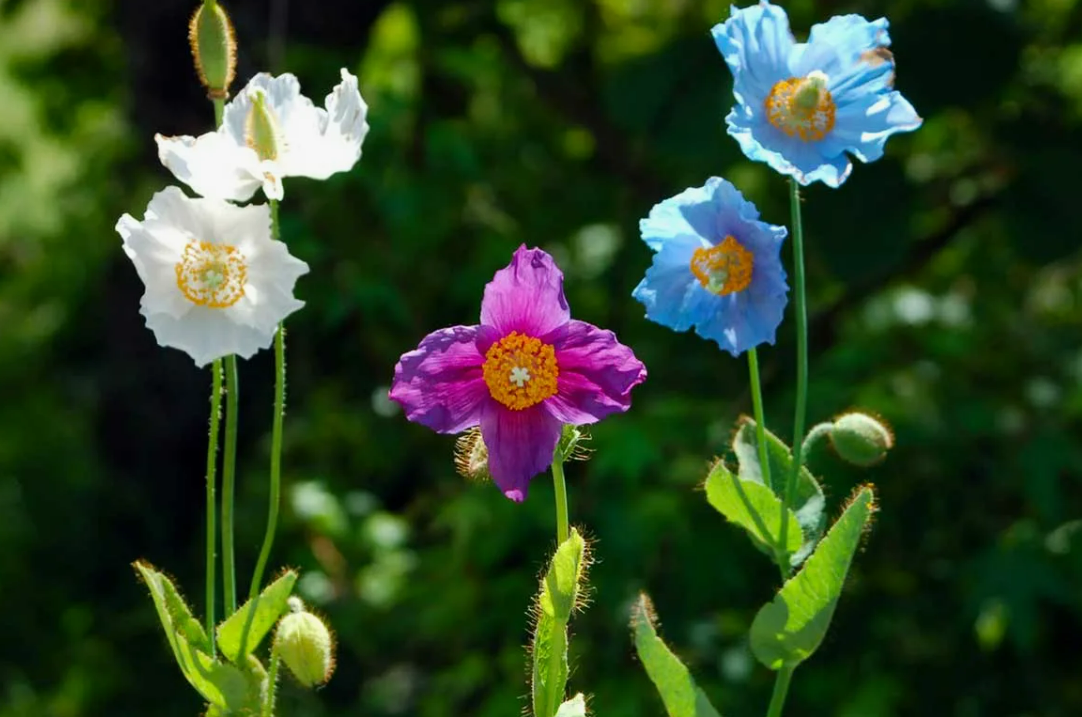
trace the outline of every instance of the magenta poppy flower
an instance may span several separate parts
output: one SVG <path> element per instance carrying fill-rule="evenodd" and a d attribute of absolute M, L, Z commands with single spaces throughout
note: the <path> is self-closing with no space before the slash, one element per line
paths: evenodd
<path fill-rule="evenodd" d="M 563 290 L 563 275 L 547 252 L 522 246 L 516 251 L 509 266 L 497 272 L 484 291 L 479 325 L 450 327 L 428 334 L 414 351 L 404 354 L 396 366 L 390 398 L 402 405 L 408 419 L 443 433 L 457 433 L 478 425 L 489 452 L 489 470 L 498 487 L 513 501 L 523 501 L 529 480 L 549 467 L 564 424 L 585 425 L 630 408 L 630 390 L 645 379 L 647 370 L 628 347 L 619 343 L 614 333 L 571 318 Z"/>

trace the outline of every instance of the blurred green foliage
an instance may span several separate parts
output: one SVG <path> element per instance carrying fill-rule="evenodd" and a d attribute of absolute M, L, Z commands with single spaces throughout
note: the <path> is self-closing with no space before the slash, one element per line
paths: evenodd
<path fill-rule="evenodd" d="M 339 642 L 339 670 L 318 695 L 285 685 L 282 715 L 506 716 L 527 706 L 527 608 L 554 540 L 551 485 L 539 478 L 523 506 L 453 473 L 452 440 L 407 422 L 385 398 L 397 357 L 435 327 L 476 321 L 482 286 L 520 243 L 547 248 L 564 267 L 574 316 L 617 331 L 651 370 L 630 411 L 596 426 L 590 463 L 569 465 L 572 520 L 592 539 L 591 606 L 573 622 L 571 689 L 587 691 L 598 715 L 661 715 L 663 706 L 633 653 L 627 619 L 639 589 L 654 597 L 666 639 L 724 715 L 761 715 L 773 675 L 753 664 L 745 633 L 778 582 L 771 565 L 710 507 L 699 487 L 711 457 L 725 452 L 734 420 L 749 409 L 745 366 L 700 339 L 646 322 L 629 294 L 651 260 L 636 225 L 654 203 L 714 174 L 732 179 L 774 223 L 788 223 L 785 183 L 764 166 L 747 162 L 723 130 L 732 84 L 707 31 L 729 11 L 722 0 L 424 0 L 234 3 L 243 81 L 261 69 L 296 72 L 310 97 L 323 97 L 343 65 L 359 72 L 373 127 L 356 170 L 323 183 L 292 179 L 282 211 L 284 237 L 313 270 L 298 286 L 307 308 L 290 320 L 285 514 L 273 561 L 301 568 L 300 594 L 333 621 Z M 912 715 L 1052 717 L 1082 714 L 1082 222 L 1082 4 L 1076 0 L 795 0 L 787 6 L 798 34 L 835 13 L 890 14 L 900 87 L 926 119 L 921 131 L 892 139 L 884 160 L 858 168 L 839 191 L 815 186 L 805 192 L 813 334 L 811 420 L 863 406 L 893 424 L 898 446 L 880 466 L 858 472 L 823 450 L 809 459 L 825 482 L 832 515 L 858 483 L 875 481 L 881 508 L 822 648 L 795 676 L 788 712 L 845 717 Z M 149 599 L 128 565 L 142 556 L 173 573 L 199 611 L 207 375 L 177 351 L 158 349 L 137 312 L 142 288 L 111 227 L 124 211 L 140 216 L 151 194 L 171 180 L 156 161 L 152 135 L 205 132 L 213 118 L 191 69 L 184 26 L 195 2 L 0 0 L 0 717 L 197 714 L 202 706 L 174 667 Z M 242 365 L 239 565 L 244 586 L 263 531 L 273 372 L 266 353 Z M 782 436 L 791 429 L 793 325 L 783 324 L 777 348 L 763 350 L 768 424 Z"/>

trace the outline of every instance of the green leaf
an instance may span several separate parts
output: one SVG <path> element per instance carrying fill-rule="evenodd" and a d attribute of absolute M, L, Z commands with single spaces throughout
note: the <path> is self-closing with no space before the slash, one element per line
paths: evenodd
<path fill-rule="evenodd" d="M 814 548 L 822 532 L 825 503 L 821 488 L 815 478 L 807 468 L 802 466 L 799 472 L 790 507 L 794 512 L 801 527 L 804 539 L 800 550 L 793 554 L 791 559 L 792 565 L 798 565 Z M 732 447 L 739 464 L 739 478 L 767 485 L 760 466 L 755 421 L 749 418 L 743 418 L 734 436 Z M 792 454 L 787 445 L 771 432 L 766 430 L 767 451 L 770 470 L 769 486 L 779 498 L 783 495 L 787 479 L 792 467 Z"/>
<path fill-rule="evenodd" d="M 248 708 L 252 705 L 253 685 L 245 674 L 231 665 L 220 663 L 193 645 L 185 634 L 192 631 L 186 621 L 192 619 L 190 611 L 169 578 L 146 562 L 136 562 L 135 567 L 149 589 L 159 617 L 178 665 L 187 680 L 210 704 L 228 712 Z M 259 691 L 257 686 L 254 690 L 256 699 Z M 182 628 L 177 622 L 185 623 Z"/>
<path fill-rule="evenodd" d="M 654 609 L 648 595 L 641 593 L 632 611 L 632 626 L 637 653 L 648 675 L 660 694 L 669 717 L 720 717 L 703 692 L 695 683 L 689 671 L 656 633 Z"/>
<path fill-rule="evenodd" d="M 567 651 L 567 624 L 578 601 L 586 560 L 586 543 L 576 529 L 572 529 L 569 537 L 558 548 L 542 581 L 537 601 L 537 618 L 532 646 L 532 701 L 535 717 L 554 717 L 564 699 L 568 674 Z"/>
<path fill-rule="evenodd" d="M 266 587 L 260 595 L 241 606 L 238 611 L 221 623 L 217 629 L 219 650 L 233 663 L 238 663 L 254 651 L 287 608 L 287 602 L 298 576 L 295 571 L 290 570 L 285 572 L 277 579 Z"/>
<path fill-rule="evenodd" d="M 773 601 L 761 608 L 751 626 L 750 641 L 752 650 L 763 665 L 776 670 L 785 665 L 795 666 L 813 654 L 825 636 L 854 554 L 859 546 L 862 535 L 875 509 L 873 488 L 866 486 L 859 490 L 798 574 L 787 581 Z"/>
<path fill-rule="evenodd" d="M 769 554 L 773 554 L 777 543 L 782 509 L 781 500 L 763 483 L 741 479 L 731 473 L 719 460 L 711 470 L 705 484 L 708 502 L 731 522 L 743 528 L 757 545 Z M 786 538 L 788 553 L 795 553 L 800 549 L 803 539 L 800 525 L 792 510 L 787 510 L 789 525 Z"/>
<path fill-rule="evenodd" d="M 562 704 L 558 710 L 555 717 L 586 717 L 586 707 L 584 695 L 580 693 L 570 700 Z"/>

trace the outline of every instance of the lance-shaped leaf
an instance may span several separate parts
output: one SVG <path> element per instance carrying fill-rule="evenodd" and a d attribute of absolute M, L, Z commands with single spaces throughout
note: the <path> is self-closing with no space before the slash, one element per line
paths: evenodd
<path fill-rule="evenodd" d="M 289 570 L 267 586 L 258 596 L 242 605 L 239 610 L 221 623 L 217 629 L 219 649 L 231 662 L 238 663 L 254 651 L 287 608 L 287 602 L 298 576 L 295 571 Z"/>
<path fill-rule="evenodd" d="M 567 701 L 562 704 L 556 714 L 556 717 L 586 717 L 586 705 L 584 696 L 580 693 L 570 700 Z"/>
<path fill-rule="evenodd" d="M 781 500 L 766 486 L 759 482 L 739 478 L 731 473 L 719 459 L 710 472 L 705 485 L 708 502 L 731 522 L 743 528 L 758 547 L 768 554 L 773 554 L 778 542 L 782 509 Z M 791 554 L 796 553 L 803 543 L 801 527 L 793 511 L 786 509 L 788 522 L 786 551 Z"/>
<path fill-rule="evenodd" d="M 191 613 L 170 579 L 147 563 L 139 562 L 133 564 L 149 589 L 167 638 L 179 667 L 187 680 L 210 704 L 228 712 L 251 708 L 253 697 L 258 705 L 259 690 L 245 674 L 231 665 L 220 663 L 192 644 L 186 634 L 194 632 L 188 620 L 193 620 Z M 200 630 L 204 640 L 206 634 Z"/>
<path fill-rule="evenodd" d="M 770 479 L 767 484 L 760 464 L 756 434 L 756 423 L 751 419 L 746 417 L 741 420 L 733 439 L 732 448 L 737 457 L 739 468 L 738 474 L 740 478 L 768 485 L 779 498 L 784 494 L 785 485 L 792 468 L 792 453 L 785 443 L 768 430 L 764 431 L 766 439 Z M 792 564 L 797 565 L 811 552 L 822 532 L 825 503 L 821 488 L 815 478 L 807 468 L 802 466 L 799 472 L 790 505 L 802 529 L 803 540 L 801 548 L 792 557 Z"/>
<path fill-rule="evenodd" d="M 542 581 L 536 604 L 536 622 L 532 647 L 532 701 L 535 717 L 554 717 L 563 702 L 568 675 L 567 650 L 567 625 L 572 612 L 579 602 L 582 581 L 587 559 L 585 542 L 577 530 L 572 529 L 569 538 L 559 546 Z"/>
<path fill-rule="evenodd" d="M 809 657 L 821 643 L 827 631 L 853 557 L 860 543 L 861 537 L 875 510 L 873 488 L 866 486 L 857 491 L 845 510 L 808 559 L 800 573 L 787 581 L 773 601 L 761 608 L 751 627 L 750 642 L 753 653 L 765 666 L 776 670 L 785 665 L 794 666 Z"/>
<path fill-rule="evenodd" d="M 669 717 L 720 717 L 701 689 L 697 687 L 688 669 L 660 638 L 656 631 L 656 619 L 651 601 L 646 594 L 641 593 L 633 608 L 631 621 L 637 653 L 647 673 L 659 692 Z"/>

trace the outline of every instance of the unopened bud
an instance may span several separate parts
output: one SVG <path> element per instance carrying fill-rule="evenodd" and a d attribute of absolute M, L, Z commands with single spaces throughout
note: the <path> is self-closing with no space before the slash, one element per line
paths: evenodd
<path fill-rule="evenodd" d="M 275 649 L 284 663 L 300 684 L 306 687 L 312 687 L 323 684 L 329 680 L 334 669 L 334 641 L 329 629 L 319 617 L 306 611 L 299 598 L 291 597 L 288 602 L 291 612 L 279 620 L 275 638 Z"/>
<path fill-rule="evenodd" d="M 577 426 L 565 424 L 562 429 L 561 437 L 558 447 L 559 455 L 563 456 L 563 460 L 568 461 L 574 460 L 581 461 L 588 461 L 593 451 L 585 446 L 591 438 L 587 425 Z"/>
<path fill-rule="evenodd" d="M 484 481 L 492 479 L 488 467 L 488 451 L 478 428 L 470 428 L 456 439 L 455 450 L 455 462 L 456 470 L 461 476 L 473 480 Z"/>
<path fill-rule="evenodd" d="M 249 94 L 251 104 L 245 123 L 245 137 L 247 146 L 254 150 L 261 160 L 276 160 L 284 144 L 284 140 L 281 128 L 273 109 L 267 105 L 267 98 L 265 92 L 261 89 L 256 89 Z"/>
<path fill-rule="evenodd" d="M 203 2 L 192 16 L 189 25 L 189 40 L 194 61 L 200 80 L 207 90 L 209 99 L 223 100 L 228 97 L 228 90 L 235 76 L 236 62 L 236 41 L 232 24 L 224 9 L 216 2 Z"/>
<path fill-rule="evenodd" d="M 831 442 L 839 456 L 847 462 L 863 467 L 870 466 L 882 460 L 893 446 L 893 436 L 890 430 L 883 422 L 866 414 L 853 412 L 841 416 L 835 420 L 830 430 Z"/>

